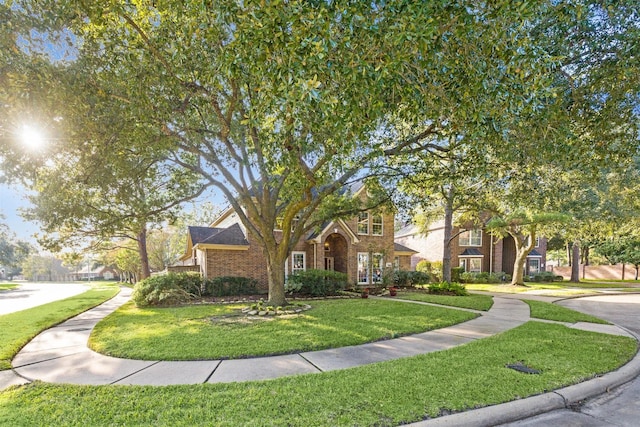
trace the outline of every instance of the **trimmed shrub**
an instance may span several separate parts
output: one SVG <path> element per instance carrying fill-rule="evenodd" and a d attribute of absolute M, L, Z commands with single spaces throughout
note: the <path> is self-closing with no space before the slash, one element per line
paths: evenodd
<path fill-rule="evenodd" d="M 242 295 L 252 295 L 259 293 L 257 281 L 255 279 L 235 276 L 225 276 L 208 279 L 203 283 L 203 295 L 216 297 Z"/>
<path fill-rule="evenodd" d="M 434 294 L 446 295 L 465 296 L 469 294 L 463 284 L 452 282 L 453 283 L 443 282 L 433 283 L 429 285 L 428 290 L 429 293 Z"/>
<path fill-rule="evenodd" d="M 498 283 L 505 282 L 511 279 L 511 276 L 503 272 L 492 273 L 484 272 L 465 272 L 460 275 L 460 281 L 464 283 Z"/>
<path fill-rule="evenodd" d="M 299 293 L 312 296 L 326 296 L 337 295 L 348 287 L 348 279 L 346 274 L 334 271 L 310 269 L 292 274 L 288 277 L 285 286 L 285 291 L 289 293 Z"/>
<path fill-rule="evenodd" d="M 400 287 L 412 287 L 416 285 L 420 285 L 429 283 L 432 277 L 427 273 L 420 271 L 416 271 L 398 270 L 394 272 L 393 279 L 393 285 Z"/>
<path fill-rule="evenodd" d="M 544 282 L 563 281 L 563 277 L 561 276 L 555 275 L 554 273 L 550 272 L 541 272 L 525 277 L 530 280 L 528 281 L 539 282 Z"/>
<path fill-rule="evenodd" d="M 422 260 L 417 263 L 416 267 L 416 271 L 420 271 L 426 273 L 430 275 L 430 281 L 440 281 L 442 274 L 442 261 L 434 261 Z"/>
<path fill-rule="evenodd" d="M 166 306 L 182 304 L 200 296 L 200 292 L 202 280 L 199 274 L 195 273 L 168 273 L 170 274 L 154 276 L 141 281 L 136 284 L 132 296 L 132 300 L 138 307 L 153 306 Z"/>
<path fill-rule="evenodd" d="M 452 267 L 451 270 L 451 281 L 454 282 L 460 282 L 461 278 L 461 275 L 465 272 L 464 267 Z"/>
<path fill-rule="evenodd" d="M 432 262 L 427 260 L 422 260 L 417 263 L 416 267 L 416 271 L 424 272 L 427 273 L 431 274 L 432 270 Z"/>

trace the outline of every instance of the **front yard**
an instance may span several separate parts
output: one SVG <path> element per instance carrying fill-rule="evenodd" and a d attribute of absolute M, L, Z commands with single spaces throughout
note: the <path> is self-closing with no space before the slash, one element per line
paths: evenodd
<path fill-rule="evenodd" d="M 361 344 L 437 329 L 472 319 L 476 314 L 459 310 L 415 304 L 404 304 L 394 301 L 358 299 L 316 300 L 309 302 L 312 308 L 299 314 L 278 316 L 247 316 L 240 313 L 241 305 L 200 305 L 170 308 L 137 308 L 131 303 L 126 304 L 98 324 L 91 335 L 90 347 L 101 353 L 119 357 L 150 360 L 190 360 L 240 358 L 301 352 Z M 471 297 L 457 297 L 463 300 Z"/>
<path fill-rule="evenodd" d="M 86 425 L 167 426 L 227 426 L 250 425 L 273 426 L 394 426 L 454 412 L 490 405 L 541 393 L 589 379 L 622 365 L 636 353 L 636 342 L 628 338 L 570 329 L 560 325 L 531 322 L 507 332 L 445 351 L 338 371 L 289 377 L 266 381 L 240 383 L 158 387 L 53 385 L 37 383 L 0 392 L 0 425 L 22 426 L 37 425 L 80 426 Z M 506 368 L 507 364 L 520 362 L 543 372 L 539 375 L 528 375 Z"/>

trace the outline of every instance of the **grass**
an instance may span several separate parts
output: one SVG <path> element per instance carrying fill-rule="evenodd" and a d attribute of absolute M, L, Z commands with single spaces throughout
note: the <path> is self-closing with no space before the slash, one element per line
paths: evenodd
<path fill-rule="evenodd" d="M 16 284 L 8 283 L 0 283 L 0 291 L 10 290 L 15 288 L 19 285 Z"/>
<path fill-rule="evenodd" d="M 397 297 L 397 298 L 401 299 L 424 302 L 443 305 L 484 311 L 488 311 L 491 307 L 493 303 L 492 296 L 482 295 L 454 296 L 429 294 L 424 292 L 411 292 L 399 291 Z"/>
<path fill-rule="evenodd" d="M 96 351 L 113 356 L 147 360 L 192 360 L 238 358 L 291 353 L 354 345 L 411 334 L 444 327 L 474 318 L 474 313 L 437 307 L 380 300 L 349 299 L 341 300 L 311 301 L 312 309 L 297 315 L 272 317 L 249 318 L 237 315 L 242 305 L 206 305 L 171 308 L 137 308 L 130 302 L 107 317 L 96 326 L 90 338 L 89 346 Z"/>
<path fill-rule="evenodd" d="M 197 426 L 278 425 L 301 426 L 393 426 L 417 421 L 447 413 L 496 404 L 549 391 L 589 379 L 614 369 L 628 361 L 636 353 L 636 342 L 630 338 L 570 329 L 563 325 L 529 322 L 512 330 L 445 351 L 338 371 L 281 378 L 269 381 L 168 387 L 56 385 L 37 383 L 8 389 L 0 393 L 0 425 L 49 425 L 72 426 L 94 425 L 161 426 Z M 528 375 L 508 369 L 504 365 L 520 362 L 543 372 L 539 375 Z"/>
<path fill-rule="evenodd" d="M 640 285 L 640 280 L 630 279 L 581 279 L 581 283 L 584 282 L 598 283 L 603 284 L 603 285 L 608 283 L 610 285 L 611 283 L 622 284 L 636 285 Z"/>
<path fill-rule="evenodd" d="M 118 290 L 116 285 L 93 284 L 93 288 L 81 294 L 62 300 L 53 302 L 36 307 L 0 316 L 0 370 L 11 369 L 10 361 L 25 344 L 42 331 L 102 303 L 116 294 Z"/>
<path fill-rule="evenodd" d="M 596 293 L 598 288 L 612 287 L 597 283 L 588 283 L 572 284 L 556 282 L 552 283 L 543 283 L 527 282 L 526 286 L 512 286 L 508 284 L 504 285 L 498 284 L 466 284 L 465 287 L 471 291 L 482 291 L 498 293 L 521 293 L 531 291 L 546 291 L 544 295 L 557 296 L 590 295 Z"/>
<path fill-rule="evenodd" d="M 550 320 L 570 323 L 585 322 L 604 324 L 610 324 L 610 323 L 599 318 L 550 303 L 532 300 L 522 300 L 530 306 L 530 315 L 534 318 Z"/>

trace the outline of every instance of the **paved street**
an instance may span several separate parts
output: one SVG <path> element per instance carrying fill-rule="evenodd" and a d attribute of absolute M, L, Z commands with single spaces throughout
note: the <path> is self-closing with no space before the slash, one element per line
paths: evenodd
<path fill-rule="evenodd" d="M 88 289 L 85 283 L 61 283 L 39 282 L 35 283 L 29 282 L 19 282 L 18 287 L 14 289 L 5 291 L 0 291 L 0 315 L 19 311 L 73 296 L 83 292 Z"/>
<path fill-rule="evenodd" d="M 640 377 L 614 390 L 610 393 L 585 402 L 582 406 L 573 411 L 567 409 L 554 411 L 526 420 L 504 425 L 521 427 L 564 426 L 596 427 L 625 426 L 637 426 L 640 422 Z M 558 303 L 563 306 L 600 317 L 627 328 L 640 335 L 640 294 L 625 295 L 614 295 L 598 296 L 565 300 Z"/>

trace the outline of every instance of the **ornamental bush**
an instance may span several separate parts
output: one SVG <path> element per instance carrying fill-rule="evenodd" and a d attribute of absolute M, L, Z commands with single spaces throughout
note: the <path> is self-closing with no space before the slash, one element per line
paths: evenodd
<path fill-rule="evenodd" d="M 208 279 L 204 282 L 202 294 L 204 296 L 211 296 L 215 297 L 230 296 L 253 295 L 259 292 L 258 289 L 258 284 L 255 279 L 251 278 L 236 276 L 225 276 Z"/>
<path fill-rule="evenodd" d="M 528 280 L 526 281 L 540 282 L 544 282 L 563 281 L 563 277 L 562 276 L 558 276 L 551 272 L 540 272 L 526 277 L 524 278 Z"/>
<path fill-rule="evenodd" d="M 132 297 L 133 302 L 139 307 L 152 306 L 166 306 L 182 304 L 200 296 L 201 292 L 202 280 L 199 274 L 195 273 L 170 273 L 165 275 L 153 276 L 139 282 L 135 285 Z"/>
<path fill-rule="evenodd" d="M 498 283 L 505 282 L 511 280 L 511 276 L 503 272 L 492 273 L 486 272 L 465 272 L 460 275 L 460 281 L 464 283 Z"/>
<path fill-rule="evenodd" d="M 462 284 L 454 282 L 450 283 L 447 282 L 431 283 L 428 288 L 428 292 L 432 294 L 451 295 L 460 296 L 464 296 L 468 295 L 468 291 L 466 289 Z"/>
<path fill-rule="evenodd" d="M 398 270 L 394 272 L 393 281 L 393 285 L 400 287 L 412 287 L 418 285 L 428 284 L 431 280 L 431 276 L 427 273 L 422 271 L 416 271 Z"/>
<path fill-rule="evenodd" d="M 321 270 L 309 269 L 311 270 L 300 271 L 288 276 L 285 286 L 285 291 L 289 293 L 299 293 L 312 296 L 325 296 L 338 295 L 342 291 L 346 289 L 348 285 L 348 278 L 346 274 L 334 271 L 326 270 Z"/>

